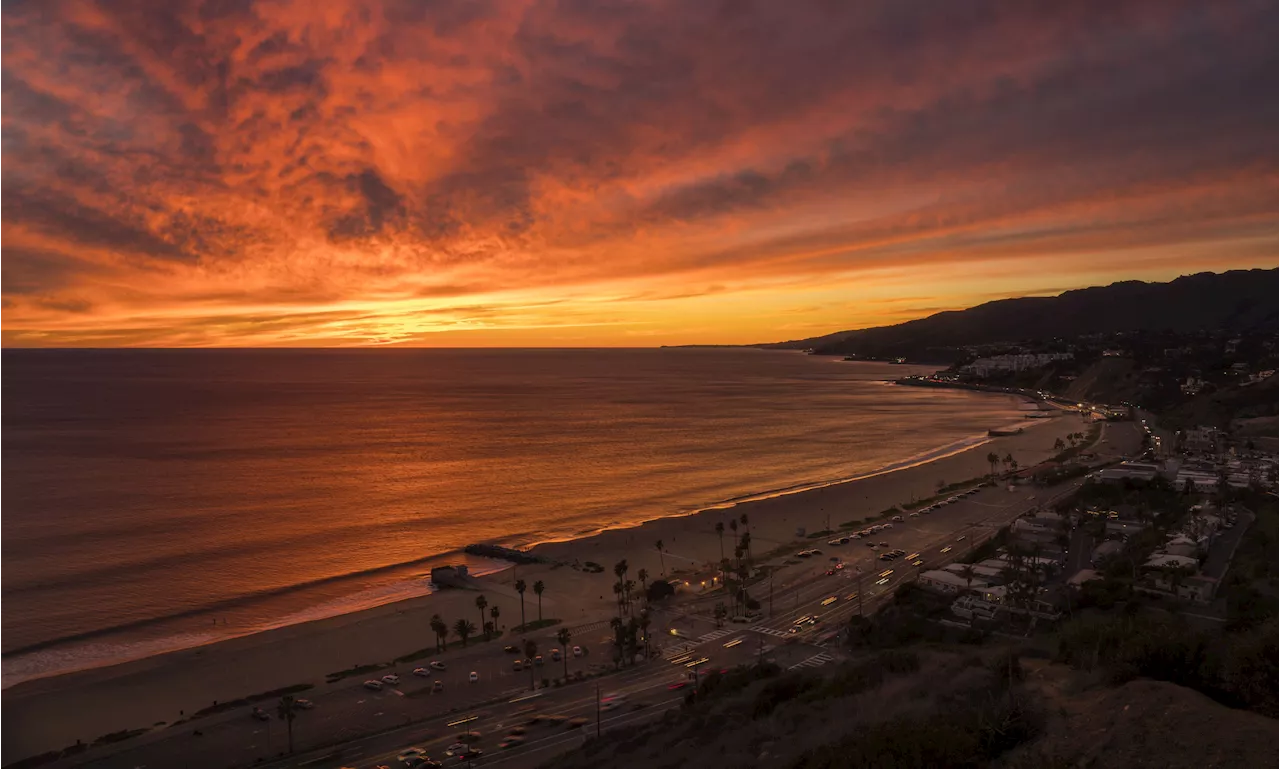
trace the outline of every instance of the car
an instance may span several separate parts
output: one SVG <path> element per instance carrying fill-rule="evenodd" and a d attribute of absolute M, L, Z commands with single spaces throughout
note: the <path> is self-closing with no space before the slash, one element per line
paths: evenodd
<path fill-rule="evenodd" d="M 882 525 L 882 529 L 889 529 L 893 528 L 893 524 L 889 523 Z"/>
<path fill-rule="evenodd" d="M 814 555 L 821 555 L 822 553 L 821 549 L 815 548 L 811 548 L 809 552 Z"/>
<path fill-rule="evenodd" d="M 521 745 L 525 742 L 523 738 L 515 735 L 510 735 L 500 742 L 498 746 L 501 749 L 510 749 Z"/>
<path fill-rule="evenodd" d="M 262 721 L 266 721 L 270 720 L 270 715 L 260 707 L 254 707 L 251 712 L 251 717 L 256 720 Z"/>
<path fill-rule="evenodd" d="M 432 685 L 432 692 L 441 692 L 444 690 L 444 686 L 442 680 L 435 680 Z"/>
<path fill-rule="evenodd" d="M 867 541 L 866 546 L 873 549 L 877 546 L 876 543 L 872 542 L 868 542 Z"/>
<path fill-rule="evenodd" d="M 421 667 L 413 669 L 412 674 L 421 677 L 431 677 L 431 671 L 427 668 Z"/>
<path fill-rule="evenodd" d="M 384 688 L 382 682 L 374 679 L 370 679 L 365 681 L 363 684 L 364 688 L 374 691 L 380 691 Z"/>
<path fill-rule="evenodd" d="M 888 548 L 889 546 L 887 542 L 880 542 L 878 547 L 884 548 Z"/>
<path fill-rule="evenodd" d="M 588 723 L 588 719 L 583 717 L 578 717 L 569 720 L 566 724 L 568 729 L 575 729 L 580 728 Z"/>
<path fill-rule="evenodd" d="M 904 520 L 903 516 L 899 515 L 897 515 L 892 518 L 892 521 L 897 522 L 903 522 Z"/>
<path fill-rule="evenodd" d="M 475 683 L 479 681 L 479 677 L 477 671 L 472 671 L 469 675 L 469 683 Z"/>
<path fill-rule="evenodd" d="M 958 542 L 963 541 L 967 538 L 965 535 L 961 535 L 963 536 L 958 537 L 956 541 Z"/>
<path fill-rule="evenodd" d="M 525 735 L 527 730 L 524 726 L 517 725 L 512 727 L 508 730 L 510 735 L 520 736 Z"/>
<path fill-rule="evenodd" d="M 859 533 L 855 533 L 857 534 L 852 535 L 851 539 L 854 540 L 858 540 L 862 539 L 862 535 Z"/>
<path fill-rule="evenodd" d="M 521 652 L 520 648 L 514 645 L 507 645 L 502 649 L 506 653 L 511 653 L 518 654 Z"/>
<path fill-rule="evenodd" d="M 523 671 L 523 660 L 518 658 L 518 659 L 513 660 L 513 671 Z"/>
<path fill-rule="evenodd" d="M 788 629 L 788 633 L 795 634 L 793 633 L 797 633 L 802 629 L 798 626 L 793 625 L 792 627 Z"/>
<path fill-rule="evenodd" d="M 732 617 L 730 621 L 737 624 L 746 624 L 751 621 L 748 617 L 739 615 Z"/>
<path fill-rule="evenodd" d="M 843 570 L 845 565 L 843 562 L 838 562 L 835 566 L 836 571 L 837 570 Z"/>
<path fill-rule="evenodd" d="M 295 698 L 293 702 L 295 706 L 301 709 L 308 710 L 313 709 L 315 706 L 314 702 L 305 698 Z"/>
<path fill-rule="evenodd" d="M 810 557 L 810 553 L 807 551 L 798 551 L 795 555 L 800 558 L 806 558 Z"/>
<path fill-rule="evenodd" d="M 456 742 L 446 747 L 446 755 L 451 757 L 466 752 L 470 747 L 467 743 L 461 742 Z"/>
<path fill-rule="evenodd" d="M 910 517 L 914 518 L 919 516 L 919 512 L 913 512 L 909 514 L 909 518 Z"/>
<path fill-rule="evenodd" d="M 400 762 L 408 769 L 438 769 L 443 766 L 440 762 L 433 761 L 424 756 L 412 756 L 404 759 Z"/>
<path fill-rule="evenodd" d="M 918 567 L 923 565 L 924 561 L 922 559 L 918 559 L 914 561 L 913 560 L 912 565 Z"/>
<path fill-rule="evenodd" d="M 470 749 L 457 755 L 460 762 L 468 762 L 477 760 L 482 756 L 484 751 L 477 747 L 471 747 Z"/>
<path fill-rule="evenodd" d="M 381 679 L 383 683 L 390 685 L 395 685 L 399 684 L 399 678 L 397 674 L 392 673 L 385 675 Z"/>
<path fill-rule="evenodd" d="M 562 658 L 561 650 L 558 648 L 553 648 L 550 652 L 551 657 L 552 661 L 559 662 Z"/>
<path fill-rule="evenodd" d="M 427 755 L 427 751 L 421 747 L 415 746 L 404 749 L 397 755 L 397 760 L 404 761 L 411 757 L 423 757 Z"/>
<path fill-rule="evenodd" d="M 822 606 L 827 606 L 837 601 L 839 597 L 831 596 L 824 599 L 821 603 Z"/>
<path fill-rule="evenodd" d="M 890 561 L 894 559 L 889 553 L 884 553 L 879 556 L 879 560 L 884 561 Z"/>
<path fill-rule="evenodd" d="M 537 655 L 534 659 L 534 664 L 539 667 L 543 666 L 544 662 L 542 655 Z"/>
<path fill-rule="evenodd" d="M 952 551 L 953 548 L 950 546 L 948 546 L 941 549 L 940 553 L 944 554 Z"/>
<path fill-rule="evenodd" d="M 835 570 L 834 569 L 830 569 L 826 571 L 826 576 L 831 576 L 835 574 Z"/>
<path fill-rule="evenodd" d="M 573 657 L 579 657 L 583 656 L 584 652 L 583 648 L 579 646 L 574 646 L 572 650 Z"/>
<path fill-rule="evenodd" d="M 440 661 L 431 661 L 428 666 L 434 670 L 442 671 L 446 670 L 446 664 Z"/>

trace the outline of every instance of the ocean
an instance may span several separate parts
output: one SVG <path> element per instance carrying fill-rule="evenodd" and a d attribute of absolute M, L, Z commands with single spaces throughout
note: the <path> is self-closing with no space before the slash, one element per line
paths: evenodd
<path fill-rule="evenodd" d="M 458 549 L 479 541 L 524 546 L 690 512 L 727 501 L 839 480 L 945 453 L 982 440 L 987 430 L 1019 420 L 1019 404 L 1012 398 L 947 390 L 898 387 L 885 381 L 921 369 L 750 349 L 454 350 L 381 349 L 377 350 L 3 351 L 2 540 L 3 684 L 132 659 L 426 594 L 431 565 L 466 562 L 481 573 L 503 565 L 462 556 Z"/>

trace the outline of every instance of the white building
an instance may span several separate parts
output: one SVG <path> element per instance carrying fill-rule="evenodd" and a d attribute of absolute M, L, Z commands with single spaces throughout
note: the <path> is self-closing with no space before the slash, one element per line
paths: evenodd
<path fill-rule="evenodd" d="M 988 376 L 993 373 L 1006 372 L 1016 372 L 1044 367 L 1057 360 L 1070 360 L 1075 356 L 1071 353 L 1020 353 L 980 358 L 961 368 L 961 372 L 983 376 Z"/>
<path fill-rule="evenodd" d="M 987 587 L 987 582 L 975 578 L 971 583 L 964 578 L 952 572 L 941 570 L 931 570 L 919 574 L 919 585 L 924 588 L 936 592 L 946 594 L 959 594 L 965 592 L 968 586 L 974 589 L 983 589 Z"/>

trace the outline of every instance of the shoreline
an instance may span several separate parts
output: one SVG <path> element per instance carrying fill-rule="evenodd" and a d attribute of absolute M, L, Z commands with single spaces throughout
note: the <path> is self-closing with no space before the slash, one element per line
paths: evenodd
<path fill-rule="evenodd" d="M 17 738 L 10 747 L 16 757 L 60 748 L 117 730 L 179 720 L 182 712 L 193 712 L 210 704 L 298 683 L 322 683 L 327 673 L 394 659 L 430 644 L 428 617 L 437 613 L 448 619 L 472 616 L 476 591 L 454 589 L 122 663 L 25 681 L 4 689 L 5 724 Z M 1077 418 L 1064 414 L 1025 425 L 1021 435 L 989 438 L 947 454 L 900 467 L 801 490 L 646 521 L 636 526 L 611 529 L 565 541 L 541 543 L 529 550 L 554 562 L 513 566 L 477 579 L 491 606 L 501 606 L 501 626 L 506 630 L 518 624 L 521 602 L 514 588 L 515 580 L 545 580 L 544 613 L 570 629 L 605 619 L 612 609 L 610 564 L 625 558 L 633 569 L 670 577 L 693 573 L 718 561 L 719 543 L 714 524 L 748 514 L 752 539 L 762 553 L 805 538 L 824 527 L 835 528 L 848 520 L 876 516 L 888 507 L 931 496 L 939 484 L 985 475 L 989 470 L 983 447 L 994 444 L 1028 466 L 1053 455 L 1053 438 L 1080 427 Z M 591 574 L 560 564 L 593 561 L 607 567 L 604 574 Z M 537 601 L 529 594 L 524 601 L 530 620 L 537 619 Z"/>
<path fill-rule="evenodd" d="M 67 660 L 87 644 L 133 628 L 156 626 L 180 619 L 182 615 L 158 617 L 29 644 L 0 654 L 16 670 L 6 671 L 0 689 L 5 691 L 30 682 L 138 662 L 154 657 L 196 649 L 313 622 L 329 620 L 396 604 L 426 598 L 441 592 L 424 576 L 415 579 L 402 579 L 384 586 L 422 583 L 420 589 L 391 592 L 388 597 L 325 614 L 316 607 L 293 613 L 281 621 L 245 627 L 238 631 L 187 629 L 168 635 L 119 643 L 119 649 L 85 661 L 65 662 L 48 671 L 24 669 L 13 662 L 27 655 L 64 652 Z M 327 578 L 320 582 L 332 582 L 409 568 L 461 563 L 487 561 L 478 577 L 516 567 L 512 562 L 468 556 L 464 551 L 473 544 L 495 544 L 530 552 L 542 547 L 588 540 L 610 532 L 637 530 L 658 521 L 685 518 L 753 503 L 861 481 L 933 462 L 985 445 L 993 439 L 988 435 L 971 434 L 876 468 L 838 477 L 801 482 L 790 486 L 743 493 L 733 497 L 627 523 L 608 524 L 548 538 L 521 539 L 520 535 L 497 537 L 417 559 Z M 183 614 L 193 617 L 212 613 L 216 607 L 199 607 Z M 1030 403 L 1035 400 L 1015 393 L 994 393 Z M 260 596 L 231 599 L 235 602 L 258 600 Z M 290 586 L 272 593 L 289 593 L 299 586 Z M 1022 421 L 1011 421 L 1009 426 L 1023 426 Z M 894 384 L 894 380 L 883 380 L 886 385 Z"/>

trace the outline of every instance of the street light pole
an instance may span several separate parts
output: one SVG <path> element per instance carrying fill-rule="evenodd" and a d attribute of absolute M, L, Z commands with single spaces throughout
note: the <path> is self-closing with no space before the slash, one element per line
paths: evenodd
<path fill-rule="evenodd" d="M 599 738 L 601 734 L 601 715 L 600 692 L 600 686 L 598 678 L 596 684 L 596 709 L 597 731 L 597 738 Z"/>

